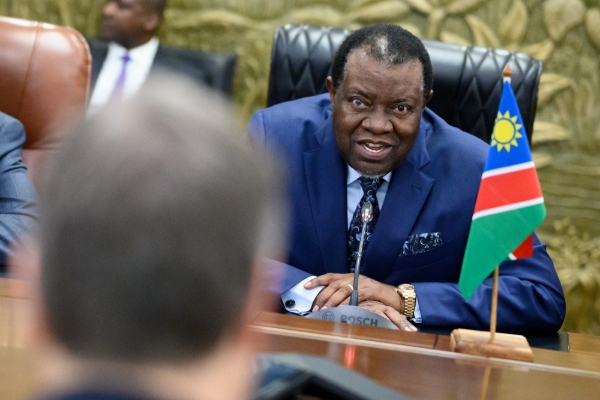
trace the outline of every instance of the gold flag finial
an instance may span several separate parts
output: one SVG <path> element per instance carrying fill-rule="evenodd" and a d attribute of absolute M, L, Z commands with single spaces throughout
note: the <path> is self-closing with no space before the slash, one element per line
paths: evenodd
<path fill-rule="evenodd" d="M 504 78 L 508 78 L 510 79 L 512 75 L 512 71 L 509 65 L 507 64 L 504 69 L 503 72 L 503 76 Z"/>

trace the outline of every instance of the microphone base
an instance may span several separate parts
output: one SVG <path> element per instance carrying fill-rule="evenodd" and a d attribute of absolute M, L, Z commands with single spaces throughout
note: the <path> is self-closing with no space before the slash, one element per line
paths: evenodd
<path fill-rule="evenodd" d="M 319 311 L 306 315 L 305 318 L 326 320 L 327 321 L 352 324 L 385 328 L 398 330 L 399 328 L 390 321 L 383 317 L 366 309 L 355 306 L 338 306 Z"/>

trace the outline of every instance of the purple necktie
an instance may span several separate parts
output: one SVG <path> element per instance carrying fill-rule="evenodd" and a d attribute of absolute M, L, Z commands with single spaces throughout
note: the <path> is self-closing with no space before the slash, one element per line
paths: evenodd
<path fill-rule="evenodd" d="M 126 68 L 128 63 L 131 59 L 127 51 L 122 58 L 123 63 L 121 72 L 116 83 L 110 98 L 121 98 L 123 93 L 124 86 L 126 77 Z"/>

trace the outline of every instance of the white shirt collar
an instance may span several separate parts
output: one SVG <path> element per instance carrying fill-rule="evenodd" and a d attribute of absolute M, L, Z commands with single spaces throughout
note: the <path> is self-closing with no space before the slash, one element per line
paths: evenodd
<path fill-rule="evenodd" d="M 152 64 L 159 45 L 159 41 L 157 37 L 154 37 L 142 45 L 129 50 L 129 51 L 118 43 L 112 42 L 109 44 L 107 58 L 116 58 L 121 59 L 125 54 L 128 51 L 131 62 L 147 65 L 151 65 Z"/>
<path fill-rule="evenodd" d="M 351 184 L 357 180 L 362 176 L 362 174 L 358 172 L 348 165 L 347 181 L 347 185 Z M 394 171 L 390 171 L 389 173 L 383 176 L 384 181 L 388 182 L 389 183 L 391 179 L 392 173 Z"/>

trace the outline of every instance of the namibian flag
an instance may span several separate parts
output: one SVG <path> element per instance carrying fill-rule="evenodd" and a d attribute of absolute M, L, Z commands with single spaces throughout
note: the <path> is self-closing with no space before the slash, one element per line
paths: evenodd
<path fill-rule="evenodd" d="M 486 163 L 477 198 L 459 280 L 459 288 L 467 301 L 477 288 L 494 270 L 500 263 L 508 259 L 523 258 L 532 255 L 532 240 L 530 235 L 543 220 L 546 214 L 542 193 L 524 129 L 522 120 L 509 78 L 504 78 L 503 90 Z"/>

